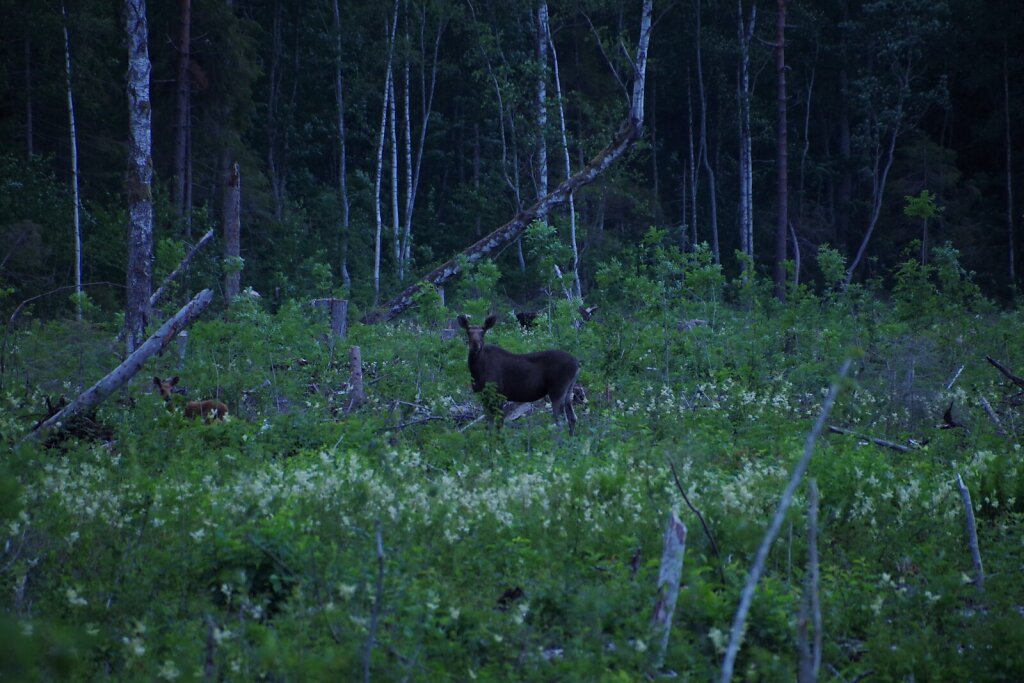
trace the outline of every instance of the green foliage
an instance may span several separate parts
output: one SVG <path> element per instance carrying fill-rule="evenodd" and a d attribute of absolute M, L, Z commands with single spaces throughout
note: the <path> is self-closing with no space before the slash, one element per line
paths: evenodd
<path fill-rule="evenodd" d="M 896 270 L 893 296 L 899 317 L 904 320 L 926 321 L 949 316 L 959 312 L 971 312 L 984 304 L 979 290 L 972 280 L 973 274 L 963 269 L 959 262 L 959 251 L 947 243 L 934 249 L 932 263 L 924 264 L 913 258 L 904 261 Z M 916 242 L 911 244 L 909 252 L 920 246 Z"/>
<path fill-rule="evenodd" d="M 936 205 L 935 201 L 936 199 L 935 194 L 924 188 L 918 196 L 904 196 L 905 204 L 903 211 L 906 216 L 910 217 L 919 218 L 926 221 L 938 215 L 942 211 Z"/>

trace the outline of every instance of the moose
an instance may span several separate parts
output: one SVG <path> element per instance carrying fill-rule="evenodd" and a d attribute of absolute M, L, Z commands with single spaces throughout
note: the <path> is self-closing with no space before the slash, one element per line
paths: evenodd
<path fill-rule="evenodd" d="M 532 402 L 547 396 L 551 402 L 554 420 L 557 425 L 561 414 L 566 417 L 570 434 L 574 433 L 576 418 L 572 405 L 573 389 L 579 373 L 579 362 L 573 355 L 561 350 L 548 350 L 523 354 L 512 353 L 497 346 L 484 344 L 485 333 L 494 326 L 497 320 L 495 315 L 488 316 L 482 326 L 471 326 L 467 315 L 460 315 L 458 319 L 459 325 L 466 330 L 469 349 L 468 364 L 473 381 L 472 388 L 474 392 L 480 392 L 489 384 L 494 384 L 499 394 L 508 400 L 516 402 Z"/>
<path fill-rule="evenodd" d="M 227 405 L 219 400 L 208 399 L 197 401 L 188 401 L 184 407 L 184 416 L 189 419 L 195 419 L 202 416 L 207 423 L 214 421 L 223 422 L 228 410 Z M 153 382 L 157 387 L 159 392 L 167 404 L 169 410 L 173 409 L 172 398 L 172 391 L 179 381 L 179 377 L 175 376 L 167 380 L 162 380 L 154 375 Z"/>

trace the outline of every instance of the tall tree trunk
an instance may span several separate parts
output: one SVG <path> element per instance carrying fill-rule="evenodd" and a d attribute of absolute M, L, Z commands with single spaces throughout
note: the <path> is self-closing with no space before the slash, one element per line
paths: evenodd
<path fill-rule="evenodd" d="M 849 76 L 843 58 L 839 74 L 839 133 L 838 148 L 840 170 L 839 183 L 836 194 L 835 221 L 835 242 L 842 253 L 847 255 L 850 245 L 850 226 L 853 192 L 853 171 L 851 138 Z M 842 53 L 841 59 L 846 56 L 848 49 L 848 31 L 845 27 L 849 19 L 848 2 L 843 0 L 840 28 L 840 49 Z"/>
<path fill-rule="evenodd" d="M 462 259 L 451 259 L 406 289 L 380 309 L 364 316 L 364 322 L 373 323 L 392 319 L 412 305 L 415 296 L 426 283 L 437 287 L 462 272 L 462 260 L 471 264 L 493 255 L 517 240 L 532 221 L 564 202 L 572 192 L 592 182 L 628 150 L 641 135 L 644 110 L 644 92 L 648 50 L 652 25 L 652 0 L 644 0 L 639 38 L 634 65 L 634 80 L 629 112 L 612 142 L 583 168 L 529 208 L 520 212 L 513 220 L 488 235 L 462 252 Z"/>
<path fill-rule="evenodd" d="M 81 320 L 82 310 L 80 297 L 82 293 L 82 249 L 80 215 L 79 173 L 76 122 L 73 98 L 70 43 L 68 29 L 68 15 L 66 9 L 62 1 L 61 9 L 64 20 L 63 27 L 65 59 L 66 94 L 69 125 L 71 176 L 73 208 L 74 272 L 76 299 L 76 319 Z"/>
<path fill-rule="evenodd" d="M 537 73 L 536 111 L 538 134 L 538 187 L 537 196 L 542 197 L 548 193 L 548 168 L 546 134 L 547 124 L 547 103 L 546 90 L 547 84 L 548 16 L 548 9 L 546 1 L 541 1 L 537 13 L 536 44 L 537 62 L 538 66 Z"/>
<path fill-rule="evenodd" d="M 225 180 L 223 202 L 224 255 L 228 268 L 225 274 L 224 286 L 226 303 L 230 305 L 240 292 L 240 271 L 238 267 L 240 263 L 240 172 L 239 163 L 230 164 Z"/>
<path fill-rule="evenodd" d="M 787 254 L 788 210 L 788 151 L 787 118 L 785 44 L 786 0 L 778 0 L 777 5 L 776 43 L 777 97 L 777 127 L 776 150 L 777 188 L 777 208 L 775 242 L 774 293 L 777 300 L 786 301 L 786 281 L 785 262 Z"/>
<path fill-rule="evenodd" d="M 738 36 L 740 51 L 740 57 L 738 73 L 738 97 L 740 125 L 739 178 L 740 183 L 739 202 L 740 237 L 741 250 L 749 259 L 753 259 L 754 251 L 753 234 L 752 183 L 752 134 L 750 122 L 750 75 L 749 71 L 750 45 L 753 36 L 756 19 L 756 5 L 751 5 L 749 20 L 744 17 L 743 0 L 738 0 Z M 748 268 L 744 262 L 743 269 Z"/>
<path fill-rule="evenodd" d="M 710 225 L 712 244 L 712 251 L 715 263 L 719 265 L 721 261 L 718 227 L 716 176 L 714 169 L 709 161 L 707 135 L 707 99 L 705 91 L 702 59 L 701 0 L 698 0 L 696 12 L 696 64 L 698 80 L 698 94 L 700 106 L 700 118 L 699 139 L 700 159 L 708 177 L 708 187 L 710 215 Z"/>
<path fill-rule="evenodd" d="M 900 130 L 900 123 L 896 123 L 887 134 L 888 138 L 884 140 L 880 138 L 876 141 L 872 179 L 872 202 L 866 231 L 859 248 L 847 271 L 844 286 L 848 286 L 852 281 L 855 271 L 862 261 L 871 238 L 878 221 L 883 203 L 888 174 L 893 164 L 896 145 Z M 902 122 L 902 96 L 896 117 Z"/>
<path fill-rule="evenodd" d="M 190 103 L 191 86 L 189 72 L 191 39 L 190 35 L 191 21 L 191 0 L 179 0 L 179 29 L 176 97 L 176 116 L 174 162 L 174 178 L 172 188 L 172 205 L 177 216 L 183 220 L 186 236 L 190 236 L 191 216 L 186 211 L 186 184 L 188 180 L 188 151 Z"/>
<path fill-rule="evenodd" d="M 548 23 L 547 2 L 543 0 L 542 4 L 544 21 L 543 26 L 544 36 L 550 47 L 552 68 L 558 107 L 560 130 L 566 177 L 568 180 L 572 176 L 570 152 L 567 140 L 567 133 L 560 77 L 558 56 Z M 579 253 L 577 239 L 577 230 L 574 192 L 569 192 L 568 197 L 568 204 L 570 224 L 570 239 L 572 254 L 572 270 L 574 281 L 574 291 L 576 298 L 582 300 L 582 291 L 579 273 Z"/>
<path fill-rule="evenodd" d="M 1004 35 L 1003 56 L 1003 73 L 1005 145 L 1007 212 L 1008 255 L 1009 277 L 1011 288 L 1016 287 L 1016 274 L 1015 251 L 1016 247 L 1015 232 L 1015 217 L 1014 213 L 1012 157 L 1010 106 L 1007 40 Z"/>
<path fill-rule="evenodd" d="M 350 219 L 350 201 L 347 189 L 347 166 L 346 137 L 342 59 L 342 39 L 339 0 L 332 0 L 333 20 L 333 27 L 335 34 L 335 94 L 337 114 L 337 131 L 339 143 L 338 188 L 341 208 L 341 244 L 340 267 L 343 284 L 347 290 L 351 291 L 351 278 L 348 267 L 348 258 Z"/>
<path fill-rule="evenodd" d="M 150 89 L 151 65 L 148 49 L 148 31 L 145 0 L 124 0 L 124 17 L 128 46 L 127 90 L 129 109 L 128 181 L 127 186 L 129 228 L 125 325 L 126 348 L 130 354 L 145 340 L 145 330 L 150 312 L 149 303 L 152 287 L 153 209 L 151 189 L 152 171 L 152 146 Z"/>
<path fill-rule="evenodd" d="M 383 231 L 382 188 L 383 180 L 384 154 L 391 93 L 392 91 L 394 39 L 396 35 L 398 14 L 398 1 L 396 0 L 391 25 L 386 31 L 388 46 L 388 53 L 382 103 L 382 109 L 377 148 L 377 163 L 375 177 L 375 242 L 373 275 L 374 285 L 374 305 L 378 303 L 380 288 L 380 277 Z"/>
<path fill-rule="evenodd" d="M 426 46 L 423 39 L 427 23 L 426 8 L 422 8 L 421 18 L 421 71 L 420 76 L 422 100 L 422 117 L 418 143 L 413 164 L 411 143 L 407 147 L 407 184 L 403 242 L 403 263 L 407 265 L 411 259 L 412 227 L 415 202 L 417 195 L 423 156 L 429 123 L 431 117 L 438 70 L 440 45 L 446 22 L 439 19 L 433 46 L 429 82 L 425 74 Z M 407 116 L 407 139 L 411 142 L 411 131 Z M 406 96 L 407 102 L 411 106 L 407 89 Z M 408 74 L 406 82 L 408 86 Z"/>
<path fill-rule="evenodd" d="M 24 39 L 25 81 L 25 103 L 26 123 L 25 125 L 27 158 L 31 159 L 34 155 L 34 117 L 33 110 L 32 61 L 31 40 L 28 34 L 30 24 L 26 21 L 25 28 L 26 34 Z"/>
<path fill-rule="evenodd" d="M 398 125 L 397 117 L 395 80 L 394 71 L 392 70 L 390 81 L 390 86 L 388 127 L 390 135 L 389 145 L 390 153 L 390 171 L 391 189 L 390 194 L 392 213 L 392 219 L 393 255 L 396 274 L 401 280 L 401 230 L 399 206 L 399 164 L 397 131 Z"/>
<path fill-rule="evenodd" d="M 697 224 L 698 216 L 697 209 L 699 189 L 699 176 L 695 153 L 693 104 L 690 80 L 688 75 L 687 82 L 688 142 L 688 157 L 690 208 L 690 247 L 695 249 L 698 241 L 698 233 Z M 684 222 L 686 222 L 685 205 L 684 201 Z"/>
<path fill-rule="evenodd" d="M 273 8 L 273 17 L 271 31 L 272 38 L 270 68 L 268 77 L 267 150 L 267 167 L 274 206 L 274 215 L 280 221 L 283 216 L 283 199 L 282 178 L 279 144 L 279 133 L 281 128 L 280 113 L 280 94 L 283 77 L 282 58 L 283 49 L 282 26 L 282 11 L 281 0 L 275 0 Z"/>
<path fill-rule="evenodd" d="M 651 153 L 652 195 L 652 201 L 655 208 L 659 207 L 660 190 L 657 151 L 658 147 L 657 142 L 656 115 L 657 108 L 656 101 L 656 80 L 652 80 L 650 90 L 651 104 L 650 111 L 649 122 Z"/>

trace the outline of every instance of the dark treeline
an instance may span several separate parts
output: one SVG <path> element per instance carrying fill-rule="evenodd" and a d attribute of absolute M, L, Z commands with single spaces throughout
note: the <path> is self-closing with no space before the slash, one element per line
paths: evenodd
<path fill-rule="evenodd" d="M 207 229 L 220 225 L 224 177 L 237 161 L 242 175 L 242 282 L 274 298 L 320 295 L 345 287 L 356 306 L 367 308 L 501 224 L 566 176 L 565 159 L 577 170 L 613 137 L 628 103 L 629 61 L 636 39 L 640 3 L 604 0 L 552 3 L 475 0 L 402 0 L 396 3 L 274 0 L 186 0 L 148 4 L 152 83 L 156 278 L 163 276 Z M 575 198 L 582 292 L 587 292 L 598 264 L 640 241 L 650 226 L 659 225 L 685 250 L 707 241 L 729 273 L 742 269 L 735 251 L 751 251 L 756 269 L 770 277 L 776 253 L 778 129 L 777 12 L 784 8 L 788 259 L 801 255 L 801 281 L 814 281 L 816 248 L 827 243 L 843 253 L 853 282 L 888 276 L 893 265 L 950 241 L 987 294 L 1008 298 L 1018 285 L 1024 138 L 1024 15 L 1016 2 L 906 0 L 730 3 L 685 1 L 656 5 L 650 56 L 645 137 L 626 159 Z M 82 281 L 126 281 L 127 54 L 120 2 L 88 0 L 0 0 L 0 284 L 3 307 L 74 281 L 68 82 L 74 101 L 82 215 Z M 521 301 L 537 294 L 537 264 L 526 247 L 512 247 L 501 258 L 506 294 Z M 219 282 L 222 268 L 218 246 L 193 267 L 191 287 Z M 94 301 L 113 308 L 123 306 L 123 289 L 99 287 L 88 292 Z M 551 219 L 568 242 L 565 211 Z M 375 241 L 380 234 L 379 283 L 375 285 Z M 65 24 L 72 70 L 66 78 Z"/>

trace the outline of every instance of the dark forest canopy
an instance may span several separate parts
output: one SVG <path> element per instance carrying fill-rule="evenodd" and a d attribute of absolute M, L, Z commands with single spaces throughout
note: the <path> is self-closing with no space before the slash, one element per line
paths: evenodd
<path fill-rule="evenodd" d="M 552 3 L 548 10 L 551 41 L 541 41 L 540 3 L 475 0 L 340 3 L 337 23 L 334 0 L 193 0 L 189 3 L 148 3 L 152 85 L 156 279 L 170 271 L 191 244 L 221 221 L 223 176 L 233 162 L 240 164 L 242 182 L 242 282 L 274 300 L 330 294 L 343 287 L 358 308 L 374 305 L 374 231 L 382 229 L 379 299 L 385 298 L 506 221 L 566 177 L 560 106 L 572 172 L 612 140 L 628 106 L 629 60 L 637 39 L 640 3 L 604 0 Z M 852 264 L 865 246 L 851 280 L 887 279 L 895 264 L 949 242 L 988 295 L 1008 298 L 1018 284 L 1024 165 L 1024 18 L 1018 3 L 957 0 L 792 2 L 785 31 L 790 260 L 797 238 L 803 283 L 821 278 L 814 259 L 820 245 L 832 245 Z M 717 236 L 722 267 L 738 273 L 741 122 L 738 85 L 740 18 L 754 30 L 749 49 L 753 252 L 758 272 L 772 273 L 777 204 L 775 23 L 778 1 L 701 2 L 657 2 L 648 69 L 645 136 L 623 160 L 575 198 L 582 293 L 594 287 L 598 265 L 640 241 L 653 224 L 686 250 Z M 26 298 L 74 282 L 71 174 L 63 13 L 57 0 L 0 0 L 0 287 L 5 311 Z M 84 281 L 126 281 L 127 53 L 119 2 L 66 1 L 80 172 Z M 501 256 L 503 294 L 521 302 L 538 294 L 540 258 L 512 247 Z M 221 281 L 219 246 L 204 254 L 190 274 L 193 290 Z M 101 307 L 123 307 L 123 289 L 99 287 L 87 292 Z M 182 63 L 181 7 L 190 5 L 188 62 Z M 337 67 L 343 91 L 344 165 L 339 137 Z M 569 241 L 565 206 L 549 219 Z M 864 245 L 877 201 L 877 227 Z"/>

